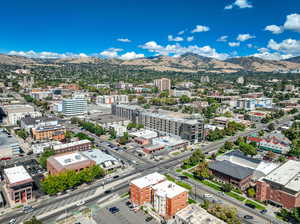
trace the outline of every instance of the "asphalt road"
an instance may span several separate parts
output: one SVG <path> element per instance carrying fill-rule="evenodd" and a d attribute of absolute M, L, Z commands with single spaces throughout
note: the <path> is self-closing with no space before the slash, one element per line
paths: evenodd
<path fill-rule="evenodd" d="M 75 191 L 63 197 L 53 197 L 45 201 L 41 202 L 33 208 L 36 210 L 32 213 L 26 215 L 21 211 L 15 211 L 5 215 L 0 218 L 0 223 L 8 223 L 10 219 L 15 218 L 18 220 L 18 223 L 29 218 L 34 215 L 39 215 L 50 210 L 53 210 L 62 207 L 67 204 L 78 201 L 83 199 L 88 196 L 85 194 L 92 194 L 94 190 L 104 184 L 100 182 L 91 185 L 86 188 Z M 146 163 L 141 165 L 137 166 L 135 171 L 131 172 L 117 179 L 121 179 L 129 176 L 135 173 L 140 172 L 144 175 L 155 171 L 159 171 L 166 170 L 177 165 L 182 163 L 183 160 L 190 156 L 193 152 L 187 152 L 171 159 L 153 164 Z M 251 133 L 256 132 L 263 129 L 267 127 L 267 124 L 262 124 L 255 128 L 245 132 L 239 133 L 235 136 L 224 139 L 214 143 L 212 143 L 202 148 L 204 152 L 208 152 L 216 150 L 223 145 L 225 141 L 233 141 L 239 136 L 246 136 Z M 44 220 L 58 216 L 66 211 L 62 210 L 48 217 L 45 217 Z M 128 188 L 128 184 L 123 185 L 112 191 L 116 192 L 125 188 Z M 291 115 L 289 118 L 285 118 L 281 119 L 278 125 L 282 124 L 291 119 Z M 99 197 L 95 197 L 89 202 L 99 200 Z M 270 222 L 274 220 L 267 217 L 264 219 Z M 258 214 L 254 214 L 256 218 Z M 72 208 L 76 210 L 76 207 Z M 111 180 L 112 182 L 116 180 Z M 99 140 L 97 137 L 97 141 Z M 103 197 L 104 195 L 100 196 Z"/>

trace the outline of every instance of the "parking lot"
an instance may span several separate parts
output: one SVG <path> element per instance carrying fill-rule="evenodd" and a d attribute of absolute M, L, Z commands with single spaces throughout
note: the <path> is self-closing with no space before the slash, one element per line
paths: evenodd
<path fill-rule="evenodd" d="M 155 219 L 153 219 L 147 222 L 146 218 L 151 216 L 144 214 L 144 212 L 142 211 L 132 211 L 126 203 L 129 199 L 124 199 L 124 200 L 114 203 L 108 206 L 97 211 L 93 214 L 94 216 L 94 220 L 99 224 L 130 224 L 140 224 L 147 223 L 151 224 L 158 223 Z M 114 209 L 109 209 L 112 208 L 115 207 L 120 211 L 118 211 L 114 213 Z"/>

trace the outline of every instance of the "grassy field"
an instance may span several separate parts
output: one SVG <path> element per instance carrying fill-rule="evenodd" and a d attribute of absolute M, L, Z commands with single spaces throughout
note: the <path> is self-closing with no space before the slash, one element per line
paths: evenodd
<path fill-rule="evenodd" d="M 244 201 L 246 198 L 240 195 L 233 192 L 226 192 L 225 194 L 240 201 Z"/>
<path fill-rule="evenodd" d="M 247 199 L 245 203 L 251 204 L 255 206 L 257 208 L 255 209 L 261 210 L 265 210 L 266 209 L 263 205 L 258 203 L 251 200 L 249 200 Z"/>

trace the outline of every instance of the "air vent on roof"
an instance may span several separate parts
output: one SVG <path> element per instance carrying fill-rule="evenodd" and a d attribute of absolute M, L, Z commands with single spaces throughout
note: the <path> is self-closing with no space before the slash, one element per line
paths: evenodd
<path fill-rule="evenodd" d="M 75 159 L 78 160 L 82 159 L 81 158 L 81 156 L 79 155 L 75 155 Z"/>
<path fill-rule="evenodd" d="M 97 158 L 97 156 L 93 154 L 90 156 L 93 158 Z"/>
<path fill-rule="evenodd" d="M 70 163 L 71 161 L 71 159 L 67 158 L 69 159 L 65 159 L 64 162 L 66 163 Z"/>

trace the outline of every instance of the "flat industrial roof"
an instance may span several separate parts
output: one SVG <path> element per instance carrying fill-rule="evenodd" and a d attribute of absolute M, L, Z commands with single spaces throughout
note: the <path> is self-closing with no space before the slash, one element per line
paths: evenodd
<path fill-rule="evenodd" d="M 117 159 L 110 155 L 105 153 L 98 149 L 92 149 L 94 150 L 90 150 L 81 152 L 81 153 L 90 159 L 95 161 L 97 165 L 104 163 L 108 161 L 118 161 Z"/>
<path fill-rule="evenodd" d="M 158 136 L 157 132 L 145 129 L 135 132 L 130 133 L 130 135 L 137 137 L 141 137 L 147 139 L 154 138 Z"/>
<path fill-rule="evenodd" d="M 32 181 L 32 179 L 31 177 L 28 173 L 24 167 L 25 166 L 15 166 L 17 167 L 13 167 L 5 169 L 4 170 L 5 176 L 7 177 L 10 184 L 14 184 L 19 182 L 28 181 Z"/>
<path fill-rule="evenodd" d="M 140 188 L 143 188 L 154 185 L 164 180 L 166 180 L 166 178 L 165 176 L 158 173 L 159 172 L 155 172 L 150 174 L 149 174 L 145 176 L 131 181 L 131 184 L 133 184 Z"/>
<path fill-rule="evenodd" d="M 279 184 L 284 186 L 284 187 L 293 191 L 299 192 L 300 190 L 300 161 L 290 160 L 285 163 L 276 169 L 274 170 L 268 175 L 264 178 L 265 180 Z"/>
<path fill-rule="evenodd" d="M 75 152 L 73 153 L 72 153 L 56 156 L 53 157 L 55 160 L 63 166 L 66 166 L 76 163 L 88 160 L 88 159 L 80 154 L 80 153 Z"/>
<path fill-rule="evenodd" d="M 155 185 L 152 187 L 156 194 L 163 197 L 172 198 L 184 192 L 188 192 L 188 190 L 170 181 L 166 180 L 167 181 L 164 181 Z"/>

